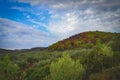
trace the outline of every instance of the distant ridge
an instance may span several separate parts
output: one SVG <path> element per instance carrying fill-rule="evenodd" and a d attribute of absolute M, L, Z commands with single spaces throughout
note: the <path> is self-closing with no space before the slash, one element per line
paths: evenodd
<path fill-rule="evenodd" d="M 29 51 L 36 51 L 45 50 L 47 48 L 45 47 L 35 47 L 28 50 Z"/>
<path fill-rule="evenodd" d="M 15 51 L 13 50 L 9 50 L 0 48 L 0 54 L 11 53 Z"/>
<path fill-rule="evenodd" d="M 120 35 L 120 33 L 105 32 L 99 31 L 90 31 L 86 32 L 83 32 L 72 36 L 68 38 L 61 41 L 59 41 L 53 44 L 48 47 L 48 50 L 65 50 L 79 48 L 91 48 L 99 42 L 102 43 L 108 43 L 112 38 L 113 37 L 119 35 Z"/>
<path fill-rule="evenodd" d="M 41 51 L 46 49 L 46 47 L 33 47 L 35 48 L 27 49 L 20 49 L 12 50 L 4 49 L 0 48 L 0 54 L 15 53 L 27 52 L 32 51 Z"/>

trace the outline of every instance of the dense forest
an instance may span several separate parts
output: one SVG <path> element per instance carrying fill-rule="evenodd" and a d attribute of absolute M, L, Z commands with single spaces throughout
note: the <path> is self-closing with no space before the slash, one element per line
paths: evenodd
<path fill-rule="evenodd" d="M 99 31 L 93 31 L 91 32 L 85 32 L 78 34 L 75 35 L 51 45 L 47 48 L 41 49 L 23 50 L 18 50 L 12 51 L 6 50 L 8 51 L 1 49 L 0 52 L 0 80 L 120 80 L 120 33 L 103 32 Z M 6 53 L 1 53 L 4 52 Z"/>

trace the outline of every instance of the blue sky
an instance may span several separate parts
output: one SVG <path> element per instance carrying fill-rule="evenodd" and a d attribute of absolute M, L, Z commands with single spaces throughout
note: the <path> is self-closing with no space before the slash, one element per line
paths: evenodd
<path fill-rule="evenodd" d="M 11 49 L 20 49 L 36 47 L 46 47 L 58 41 L 68 37 L 75 34 L 86 31 L 93 31 L 97 30 L 111 32 L 120 32 L 120 1 L 118 0 L 0 0 L 0 48 Z"/>

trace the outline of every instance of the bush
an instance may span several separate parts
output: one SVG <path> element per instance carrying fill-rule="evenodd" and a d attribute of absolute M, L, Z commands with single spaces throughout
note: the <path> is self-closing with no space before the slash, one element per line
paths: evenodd
<path fill-rule="evenodd" d="M 115 67 L 103 70 L 103 71 L 98 73 L 92 74 L 91 75 L 88 80 L 120 80 L 120 66 L 116 66 L 118 67 Z"/>
<path fill-rule="evenodd" d="M 71 59 L 71 57 L 67 54 L 63 54 L 62 58 L 59 58 L 58 61 L 54 62 L 52 62 L 50 68 L 50 72 L 51 80 L 80 80 L 81 79 L 83 74 L 84 74 L 84 69 L 82 65 L 82 64 L 79 63 L 79 61 L 75 61 Z"/>
<path fill-rule="evenodd" d="M 8 55 L 7 54 L 1 62 L 0 60 L 0 80 L 19 80 L 18 77 L 19 71 L 20 73 L 18 65 L 13 63 L 10 59 Z"/>
<path fill-rule="evenodd" d="M 27 79 L 25 80 L 43 80 L 43 78 L 45 78 L 49 73 L 49 67 L 50 66 L 46 65 L 42 67 L 40 66 L 36 66 L 29 71 L 27 73 L 26 77 Z"/>

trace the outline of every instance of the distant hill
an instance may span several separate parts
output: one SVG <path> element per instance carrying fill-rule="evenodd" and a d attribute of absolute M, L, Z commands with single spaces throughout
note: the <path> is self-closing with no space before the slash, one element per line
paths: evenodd
<path fill-rule="evenodd" d="M 120 33 L 113 33 L 109 32 L 95 31 L 88 31 L 90 32 L 85 32 L 74 35 L 68 38 L 61 41 L 59 41 L 56 43 L 55 43 L 47 48 L 49 49 L 47 50 L 65 50 L 69 49 L 82 48 L 91 48 L 98 43 L 103 43 L 107 44 L 114 36 L 120 35 Z"/>
<path fill-rule="evenodd" d="M 15 50 L 10 50 L 4 49 L 0 49 L 0 54 L 11 53 L 15 52 L 13 51 Z"/>
<path fill-rule="evenodd" d="M 24 52 L 37 51 L 41 51 L 46 49 L 46 47 L 33 47 L 35 48 L 27 49 L 22 49 L 10 50 L 0 48 L 0 54 L 13 53 L 19 53 Z"/>
<path fill-rule="evenodd" d="M 47 48 L 45 47 L 35 47 L 28 50 L 29 51 L 38 51 L 45 50 Z"/>

